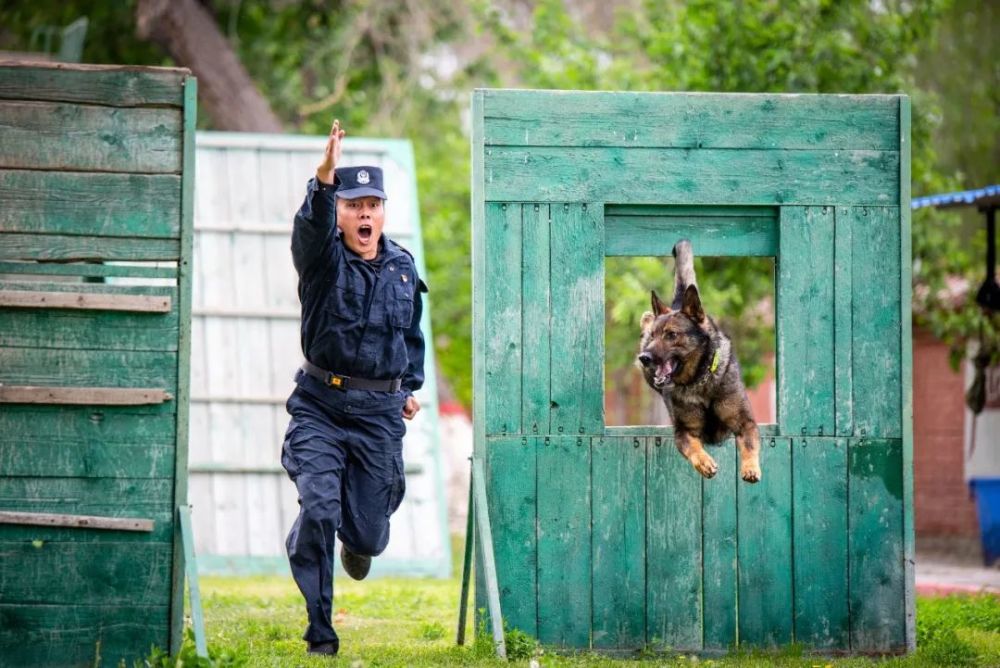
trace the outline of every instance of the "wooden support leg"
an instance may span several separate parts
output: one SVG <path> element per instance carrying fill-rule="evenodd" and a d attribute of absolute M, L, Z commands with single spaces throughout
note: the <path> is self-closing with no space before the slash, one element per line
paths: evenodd
<path fill-rule="evenodd" d="M 467 616 L 469 587 L 471 571 L 474 540 L 474 502 L 472 474 L 472 468 L 470 462 L 470 479 L 467 512 L 467 523 L 465 541 L 464 556 L 459 616 L 456 641 L 458 645 L 464 645 Z"/>
<path fill-rule="evenodd" d="M 188 585 L 197 656 L 208 658 L 207 646 L 201 602 L 198 577 L 190 515 L 190 506 L 178 506 L 178 510 L 185 560 L 185 568 Z"/>
<path fill-rule="evenodd" d="M 506 652 L 496 566 L 494 557 L 485 481 L 483 459 L 474 456 L 473 463 L 472 479 L 474 494 L 475 521 L 477 529 L 477 538 L 480 548 L 483 573 L 486 584 L 488 609 L 490 614 L 495 650 L 499 658 L 506 659 Z"/>

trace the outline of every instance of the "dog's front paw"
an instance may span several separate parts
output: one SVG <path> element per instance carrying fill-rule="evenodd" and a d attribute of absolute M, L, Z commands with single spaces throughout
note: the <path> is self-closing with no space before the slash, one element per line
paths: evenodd
<path fill-rule="evenodd" d="M 761 479 L 761 470 L 758 459 L 755 458 L 741 463 L 741 478 L 745 481 L 751 483 L 758 483 Z"/>
<path fill-rule="evenodd" d="M 689 460 L 695 469 L 705 478 L 711 478 L 715 476 L 718 471 L 718 466 L 714 459 L 704 451 L 700 451 L 692 454 Z"/>

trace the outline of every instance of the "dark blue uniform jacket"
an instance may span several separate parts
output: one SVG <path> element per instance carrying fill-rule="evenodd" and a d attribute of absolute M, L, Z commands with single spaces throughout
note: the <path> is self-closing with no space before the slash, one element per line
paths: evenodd
<path fill-rule="evenodd" d="M 378 256 L 374 261 L 366 261 L 345 246 L 336 225 L 335 184 L 329 187 L 313 178 L 308 182 L 306 198 L 295 217 L 291 245 L 294 264 L 299 276 L 299 295 L 302 307 L 301 342 L 304 356 L 315 365 L 340 375 L 381 380 L 402 378 L 402 392 L 407 395 L 419 389 L 424 381 L 424 340 L 420 328 L 422 305 L 421 293 L 427 289 L 418 276 L 414 260 L 410 253 L 383 234 Z M 315 386 L 316 380 L 299 372 L 296 379 L 300 385 Z"/>

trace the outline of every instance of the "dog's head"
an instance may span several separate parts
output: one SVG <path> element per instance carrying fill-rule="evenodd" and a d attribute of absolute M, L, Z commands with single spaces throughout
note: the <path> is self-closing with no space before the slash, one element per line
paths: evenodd
<path fill-rule="evenodd" d="M 697 287 L 690 284 L 684 291 L 682 305 L 679 310 L 673 310 L 660 300 L 655 291 L 650 294 L 652 311 L 644 312 L 640 322 L 641 329 L 640 348 L 636 361 L 648 384 L 657 391 L 668 389 L 678 382 L 687 382 L 694 376 L 701 356 L 707 349 L 712 336 L 708 329 L 710 322 L 703 309 Z"/>

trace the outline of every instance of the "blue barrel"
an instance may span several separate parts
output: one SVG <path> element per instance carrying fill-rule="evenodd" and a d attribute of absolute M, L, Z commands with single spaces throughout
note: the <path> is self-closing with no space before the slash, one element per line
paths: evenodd
<path fill-rule="evenodd" d="M 972 478 L 969 483 L 977 502 L 977 506 L 983 551 L 984 561 L 987 566 L 992 566 L 1000 557 L 1000 478 Z"/>

